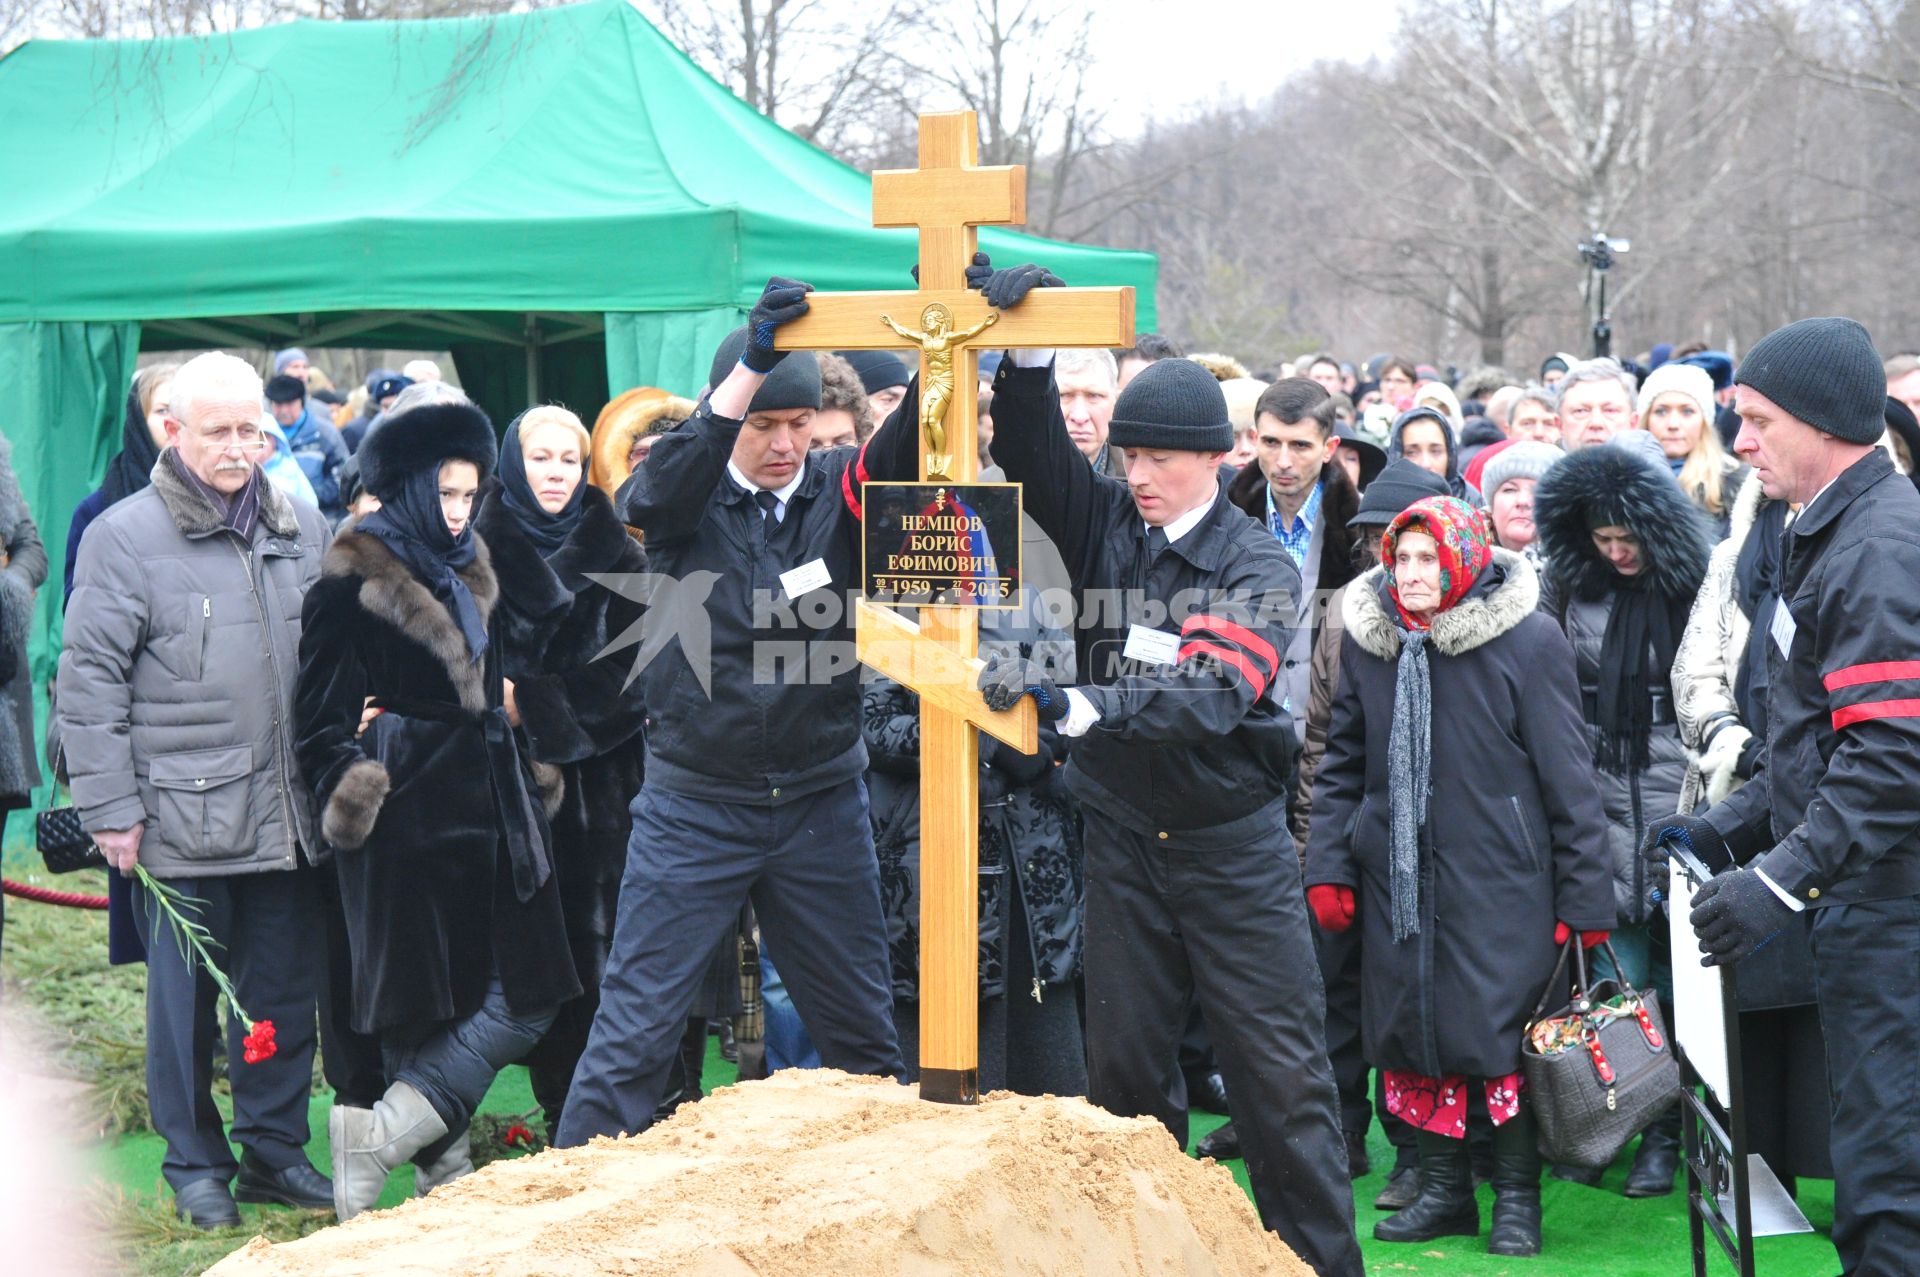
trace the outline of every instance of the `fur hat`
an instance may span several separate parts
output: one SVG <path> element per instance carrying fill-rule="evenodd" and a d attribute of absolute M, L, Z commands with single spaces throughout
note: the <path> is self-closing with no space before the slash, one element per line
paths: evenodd
<path fill-rule="evenodd" d="M 385 419 L 378 428 L 367 433 L 357 454 L 362 489 L 386 502 L 402 489 L 408 476 L 427 466 L 436 466 L 448 460 L 467 460 L 476 465 L 481 482 L 489 478 L 497 461 L 498 447 L 494 429 L 486 414 L 470 402 L 443 402 L 426 404 Z"/>
<path fill-rule="evenodd" d="M 1268 383 L 1256 378 L 1247 377 L 1230 379 L 1220 384 L 1227 403 L 1229 420 L 1237 434 L 1253 429 L 1255 424 L 1255 409 L 1261 395 L 1268 387 Z"/>
<path fill-rule="evenodd" d="M 1612 525 L 1625 527 L 1640 543 L 1646 563 L 1644 575 L 1668 599 L 1697 595 L 1706 570 L 1712 542 L 1705 517 L 1680 489 L 1663 457 L 1656 461 L 1617 441 L 1567 454 L 1548 469 L 1535 490 L 1534 505 L 1539 548 L 1546 563 L 1546 574 L 1565 598 L 1595 599 L 1617 584 L 1618 574 L 1593 544 L 1592 529 Z"/>
<path fill-rule="evenodd" d="M 1230 355 L 1216 352 L 1203 352 L 1190 355 L 1186 358 L 1206 369 L 1216 380 L 1224 382 L 1238 378 L 1250 377 L 1250 372 L 1244 364 Z"/>
<path fill-rule="evenodd" d="M 1637 412 L 1643 427 L 1648 423 L 1651 406 L 1661 394 L 1681 392 L 1694 400 L 1704 422 L 1710 426 L 1718 411 L 1711 374 L 1697 365 L 1669 362 L 1654 369 L 1641 383 L 1637 403 Z"/>
<path fill-rule="evenodd" d="M 263 393 L 269 403 L 305 402 L 308 391 L 306 384 L 294 376 L 283 374 L 277 374 L 266 381 Z"/>

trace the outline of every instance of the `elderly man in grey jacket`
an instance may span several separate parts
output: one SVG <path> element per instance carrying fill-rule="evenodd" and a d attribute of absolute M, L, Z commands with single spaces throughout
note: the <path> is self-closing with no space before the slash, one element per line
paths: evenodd
<path fill-rule="evenodd" d="M 234 1111 L 233 1136 L 244 1152 L 237 1165 L 210 1092 L 216 990 L 185 952 L 147 891 L 135 891 L 148 956 L 147 1077 L 152 1124 L 168 1143 L 163 1167 L 180 1215 L 205 1228 L 239 1223 L 235 1200 L 330 1208 L 332 1185 L 307 1162 L 308 1100 L 316 1023 L 316 974 L 325 963 L 322 924 L 310 866 L 320 847 L 318 824 L 291 750 L 290 720 L 303 596 L 317 576 L 330 533 L 317 509 L 284 495 L 260 474 L 262 381 L 246 362 L 215 352 L 187 362 L 174 379 L 164 447 L 147 489 L 117 504 L 91 524 L 80 548 L 59 673 L 59 706 L 73 794 L 83 822 L 113 867 L 129 873 L 137 862 L 195 902 L 248 1014 L 276 1024 L 278 1051 L 266 1061 L 242 1064 L 241 1025 L 230 1015 L 225 1026 Z"/>

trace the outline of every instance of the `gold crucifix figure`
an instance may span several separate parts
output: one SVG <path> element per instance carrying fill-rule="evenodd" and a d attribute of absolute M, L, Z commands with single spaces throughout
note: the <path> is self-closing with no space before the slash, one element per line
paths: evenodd
<path fill-rule="evenodd" d="M 955 390 L 954 349 L 978 336 L 999 319 L 998 311 L 991 311 L 978 324 L 958 332 L 952 331 L 952 314 L 945 306 L 935 302 L 925 307 L 920 318 L 921 332 L 913 332 L 882 313 L 881 321 L 903 338 L 919 346 L 925 357 L 925 374 L 921 388 L 920 422 L 926 444 L 925 467 L 928 479 L 952 479 L 952 454 L 947 450 L 945 418 Z"/>

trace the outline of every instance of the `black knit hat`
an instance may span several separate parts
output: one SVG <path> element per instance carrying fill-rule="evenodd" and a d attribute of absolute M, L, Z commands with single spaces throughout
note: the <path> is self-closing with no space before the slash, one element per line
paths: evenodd
<path fill-rule="evenodd" d="M 1876 444 L 1885 430 L 1886 379 L 1883 361 L 1866 330 L 1856 321 L 1841 316 L 1803 319 L 1779 328 L 1756 343 L 1738 365 L 1734 382 L 1752 388 L 1798 419 L 1833 436 L 1859 444 Z"/>
<path fill-rule="evenodd" d="M 287 403 L 304 401 L 307 395 L 307 385 L 299 379 L 290 375 L 280 374 L 267 379 L 264 388 L 265 398 L 272 403 Z"/>
<path fill-rule="evenodd" d="M 853 366 L 867 392 L 871 394 L 889 388 L 906 386 L 911 378 L 907 366 L 901 358 L 886 350 L 862 350 L 834 352 Z"/>
<path fill-rule="evenodd" d="M 1122 448 L 1142 448 L 1206 452 L 1230 452 L 1234 445 L 1234 434 L 1220 382 L 1202 365 L 1187 359 L 1166 359 L 1147 365 L 1121 392 L 1116 401 L 1109 431 L 1108 444 Z"/>
<path fill-rule="evenodd" d="M 821 405 L 821 385 L 817 355 L 811 351 L 792 351 L 774 367 L 752 399 L 748 413 L 804 408 L 819 409 Z M 727 377 L 746 349 L 747 329 L 744 325 L 728 335 L 715 354 L 709 373 L 709 388 L 717 388 Z"/>
<path fill-rule="evenodd" d="M 1385 526 L 1412 504 L 1427 497 L 1450 495 L 1445 479 L 1407 460 L 1402 459 L 1390 463 L 1366 488 L 1356 514 L 1348 520 L 1348 527 Z"/>

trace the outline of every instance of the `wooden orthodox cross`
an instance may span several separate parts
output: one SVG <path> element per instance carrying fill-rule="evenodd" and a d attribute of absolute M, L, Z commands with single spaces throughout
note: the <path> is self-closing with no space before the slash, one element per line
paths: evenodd
<path fill-rule="evenodd" d="M 1024 167 L 979 167 L 974 111 L 921 115 L 917 170 L 875 172 L 873 180 L 874 225 L 919 230 L 919 291 L 813 294 L 808 315 L 778 329 L 777 344 L 786 349 L 877 349 L 913 345 L 920 350 L 921 477 L 968 484 L 977 476 L 977 341 L 990 341 L 995 348 L 1122 347 L 1134 341 L 1132 288 L 1037 289 L 1015 311 L 994 312 L 979 292 L 966 290 L 964 272 L 977 247 L 977 225 L 1025 222 Z M 921 1095 L 928 1100 L 969 1104 L 977 1099 L 978 978 L 978 728 L 1028 753 L 1037 750 L 1035 707 L 1029 698 L 1005 714 L 989 711 L 976 689 L 978 628 L 975 610 L 961 606 L 924 606 L 918 625 L 887 608 L 862 600 L 856 610 L 857 651 L 860 661 L 920 694 L 921 702 Z"/>

